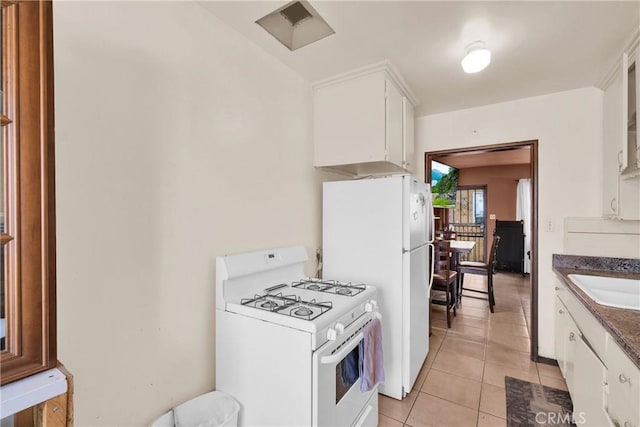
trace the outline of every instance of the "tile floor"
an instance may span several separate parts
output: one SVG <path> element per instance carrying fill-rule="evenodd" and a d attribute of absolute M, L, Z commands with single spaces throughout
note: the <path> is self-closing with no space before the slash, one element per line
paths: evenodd
<path fill-rule="evenodd" d="M 433 334 L 430 339 L 430 351 L 411 393 L 401 401 L 379 395 L 379 427 L 410 426 L 414 427 L 431 426 L 439 427 L 490 426 L 506 426 L 506 402 L 503 377 L 509 376 L 566 390 L 566 385 L 557 367 L 532 362 L 529 358 L 529 348 L 530 290 L 529 277 L 523 278 L 521 274 L 498 273 L 494 276 L 495 312 L 490 314 L 487 301 L 463 297 L 462 304 L 452 322 L 452 327 L 447 329 L 444 307 L 434 306 L 432 314 Z M 486 277 L 467 275 L 465 279 L 465 287 L 486 289 Z"/>

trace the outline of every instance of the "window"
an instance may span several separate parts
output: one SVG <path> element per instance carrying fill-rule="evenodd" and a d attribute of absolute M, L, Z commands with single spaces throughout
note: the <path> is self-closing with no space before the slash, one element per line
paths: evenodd
<path fill-rule="evenodd" d="M 1 4 L 1 92 L 2 96 L 0 122 L 1 126 L 0 155 L 0 276 L 2 337 L 0 344 L 1 360 L 1 383 L 5 384 L 54 366 L 56 362 L 55 307 L 55 214 L 54 191 L 52 11 L 51 1 L 12 1 L 3 0 Z"/>

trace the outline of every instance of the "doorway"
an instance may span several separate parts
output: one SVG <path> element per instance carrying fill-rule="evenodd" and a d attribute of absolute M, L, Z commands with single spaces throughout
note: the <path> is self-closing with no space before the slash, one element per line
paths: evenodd
<path fill-rule="evenodd" d="M 538 140 L 527 141 L 443 150 L 425 153 L 425 181 L 431 183 L 432 170 L 431 165 L 434 160 L 462 170 L 483 167 L 488 171 L 493 171 L 497 174 L 508 165 L 518 164 L 527 171 L 531 182 L 531 225 L 529 230 L 525 230 L 526 234 L 530 235 L 530 272 L 529 276 L 530 290 L 530 308 L 524 312 L 529 312 L 530 348 L 530 359 L 536 361 L 549 361 L 538 355 L 538 208 Z M 492 207 L 485 205 L 483 212 L 485 219 L 485 226 L 483 232 L 484 239 L 483 243 L 485 255 L 486 248 L 490 247 L 495 223 L 503 215 L 498 212 L 492 212 Z M 488 185 L 483 196 L 486 204 L 493 193 L 500 197 L 507 193 L 495 185 L 497 191 L 492 190 L 492 186 Z M 514 179 L 507 184 L 516 188 L 518 181 Z M 463 190 L 465 182 L 461 181 L 460 186 Z M 447 218 L 451 217 L 451 212 L 446 212 Z M 515 210 L 515 200 L 513 204 Z"/>

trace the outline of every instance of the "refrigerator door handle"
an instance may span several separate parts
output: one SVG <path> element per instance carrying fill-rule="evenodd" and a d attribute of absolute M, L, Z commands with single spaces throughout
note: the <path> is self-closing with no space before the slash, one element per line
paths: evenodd
<path fill-rule="evenodd" d="M 429 244 L 431 256 L 430 268 L 431 268 L 429 280 L 429 285 L 428 289 L 430 290 L 432 286 L 433 282 L 434 271 L 435 255 L 435 248 L 433 242 Z"/>
<path fill-rule="evenodd" d="M 435 217 L 434 213 L 432 196 L 430 190 L 427 198 L 428 208 L 428 215 L 430 215 L 431 221 L 431 225 L 428 239 L 428 243 L 432 243 L 434 242 L 435 232 Z"/>

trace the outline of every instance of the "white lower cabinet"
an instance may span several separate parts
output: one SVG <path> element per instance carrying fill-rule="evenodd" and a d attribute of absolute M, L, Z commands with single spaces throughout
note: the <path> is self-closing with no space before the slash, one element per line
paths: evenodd
<path fill-rule="evenodd" d="M 563 375 L 566 379 L 566 350 L 565 337 L 567 310 L 566 308 L 558 296 L 556 296 L 555 303 L 555 345 L 556 359 L 559 367 Z"/>
<path fill-rule="evenodd" d="M 606 368 L 602 362 L 590 347 L 588 342 L 582 334 L 575 337 L 574 365 L 572 397 L 574 408 L 574 420 L 577 424 L 587 426 L 605 426 L 609 425 L 604 405 Z"/>
<path fill-rule="evenodd" d="M 640 371 L 629 359 L 623 351 L 615 342 L 611 336 L 607 336 L 607 345 L 606 358 L 608 365 L 608 369 L 606 375 L 606 382 L 608 386 L 608 396 L 606 396 L 607 411 L 611 420 L 615 426 L 626 427 L 640 427 Z"/>
<path fill-rule="evenodd" d="M 617 345 L 615 340 L 566 287 L 559 281 L 556 286 L 555 317 L 555 348 L 557 361 L 571 395 L 574 407 L 574 420 L 577 425 L 591 426 L 640 427 L 640 370 Z"/>
<path fill-rule="evenodd" d="M 556 328 L 555 332 L 556 352 L 556 359 L 570 391 L 574 388 L 575 366 L 575 338 L 578 330 L 565 305 L 557 296 L 556 298 Z"/>

